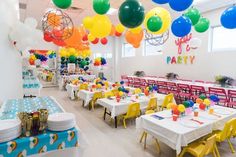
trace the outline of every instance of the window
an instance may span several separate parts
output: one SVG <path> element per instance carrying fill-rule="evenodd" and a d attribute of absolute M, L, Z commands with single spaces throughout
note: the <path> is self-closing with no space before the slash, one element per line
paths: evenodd
<path fill-rule="evenodd" d="M 135 48 L 131 45 L 127 43 L 123 43 L 122 50 L 122 57 L 134 57 L 135 55 Z"/>
<path fill-rule="evenodd" d="M 146 40 L 144 42 L 143 56 L 145 56 L 158 55 L 162 54 L 163 46 L 164 45 L 160 45 L 156 46 L 152 45 Z"/>
<path fill-rule="evenodd" d="M 227 29 L 221 26 L 215 26 L 217 27 L 212 27 L 210 39 L 209 51 L 211 52 L 222 51 L 231 51 L 236 50 L 236 29 Z"/>

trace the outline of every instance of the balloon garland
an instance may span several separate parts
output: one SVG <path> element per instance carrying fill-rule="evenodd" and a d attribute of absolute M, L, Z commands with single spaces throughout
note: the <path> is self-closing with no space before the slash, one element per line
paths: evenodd
<path fill-rule="evenodd" d="M 107 63 L 106 59 L 102 57 L 97 57 L 99 58 L 95 58 L 94 62 L 94 66 L 103 66 L 107 64 Z"/>

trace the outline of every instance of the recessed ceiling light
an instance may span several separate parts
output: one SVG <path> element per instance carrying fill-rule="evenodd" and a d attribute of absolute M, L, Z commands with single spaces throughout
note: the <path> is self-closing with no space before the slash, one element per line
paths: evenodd
<path fill-rule="evenodd" d="M 110 8 L 107 13 L 109 15 L 113 15 L 117 14 L 118 10 L 114 8 Z"/>

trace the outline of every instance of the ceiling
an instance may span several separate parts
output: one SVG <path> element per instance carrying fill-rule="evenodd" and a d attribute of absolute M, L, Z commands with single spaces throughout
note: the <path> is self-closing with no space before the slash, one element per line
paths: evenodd
<path fill-rule="evenodd" d="M 52 0 L 19 0 L 20 4 L 20 20 L 23 22 L 26 17 L 32 17 L 36 19 L 39 23 L 37 28 L 41 28 L 41 19 L 46 11 L 50 8 L 56 8 L 51 1 Z M 94 13 L 92 6 L 92 1 L 94 0 L 73 0 L 72 8 L 65 10 L 65 12 L 69 14 L 69 15 L 72 19 L 75 25 L 80 25 L 83 18 L 87 16 L 91 16 L 96 14 Z M 235 0 L 228 0 L 226 3 L 225 0 L 213 0 L 194 0 L 194 5 L 196 5 L 202 12 L 205 11 L 219 7 L 226 4 L 231 1 L 233 2 Z M 152 0 L 139 0 L 143 5 L 144 6 L 146 11 L 147 11 L 155 7 L 160 6 L 160 5 L 153 3 Z M 113 8 L 118 9 L 119 7 L 125 0 L 110 0 L 111 6 Z M 171 12 L 172 16 L 172 18 L 174 18 L 182 14 L 181 12 L 179 13 L 175 12 L 170 9 L 168 5 L 163 5 L 160 7 L 163 7 L 167 9 Z M 109 15 L 111 20 L 113 24 L 117 24 L 118 20 L 117 11 L 113 14 Z M 208 3 L 211 5 L 206 5 Z M 214 3 L 211 2 L 214 1 Z"/>

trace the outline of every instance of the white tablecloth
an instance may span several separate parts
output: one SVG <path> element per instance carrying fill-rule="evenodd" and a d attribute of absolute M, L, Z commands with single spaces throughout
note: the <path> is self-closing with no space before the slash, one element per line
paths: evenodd
<path fill-rule="evenodd" d="M 158 78 L 148 77 L 144 77 L 128 76 L 130 77 L 137 78 L 141 78 L 147 80 L 163 81 L 168 82 L 173 82 L 179 84 L 179 83 L 183 84 L 194 85 L 198 86 L 202 86 L 206 89 L 204 90 L 208 90 L 209 87 L 211 87 L 225 89 L 226 93 L 229 90 L 235 90 L 236 92 L 236 88 L 235 86 L 231 86 L 227 88 L 223 87 L 219 86 L 221 85 L 216 84 L 212 84 L 197 82 L 192 81 L 194 82 L 187 81 L 175 80 L 170 81 L 172 80 L 168 80 L 164 78 Z"/>
<path fill-rule="evenodd" d="M 77 91 L 79 90 L 79 85 L 74 85 L 70 83 L 71 84 L 67 84 L 66 87 L 67 92 L 69 97 L 73 100 L 74 100 L 76 95 L 77 95 Z"/>
<path fill-rule="evenodd" d="M 181 151 L 181 147 L 186 146 L 190 143 L 210 133 L 214 130 L 218 129 L 223 130 L 225 122 L 236 116 L 236 109 L 227 108 L 219 106 L 214 106 L 215 114 L 221 116 L 220 118 L 214 115 L 209 115 L 207 111 L 199 111 L 199 117 L 193 117 L 193 114 L 180 118 L 176 122 L 172 120 L 171 110 L 167 110 L 153 114 L 163 117 L 165 119 L 159 120 L 155 118 L 150 115 L 145 115 L 140 117 L 136 119 L 136 128 L 139 129 L 144 130 L 172 148 L 176 151 L 178 155 Z M 191 120 L 192 118 L 199 121 L 205 123 L 201 125 Z"/>
<path fill-rule="evenodd" d="M 131 97 L 127 98 L 123 100 L 120 100 L 119 104 L 114 97 L 111 99 L 113 100 L 105 98 L 97 100 L 97 103 L 102 106 L 103 106 L 108 109 L 107 110 L 111 111 L 111 117 L 114 118 L 116 116 L 118 116 L 127 112 L 128 107 L 132 102 L 136 102 L 140 103 L 140 106 L 141 110 L 145 109 L 147 107 L 151 97 L 147 96 L 140 96 L 137 100 L 134 95 Z M 165 95 L 163 94 L 156 94 L 153 96 L 158 98 L 157 99 L 158 106 L 162 105 L 163 99 L 164 101 Z"/>

